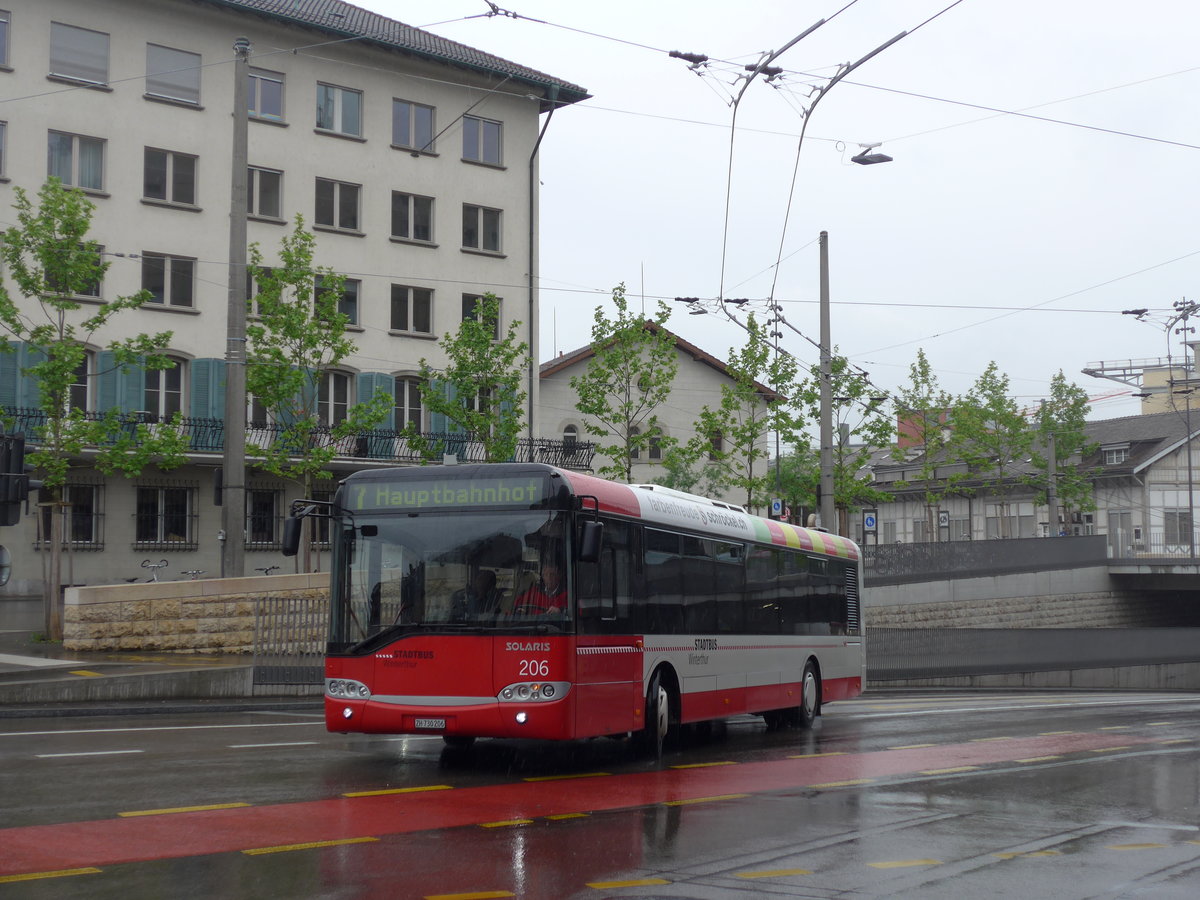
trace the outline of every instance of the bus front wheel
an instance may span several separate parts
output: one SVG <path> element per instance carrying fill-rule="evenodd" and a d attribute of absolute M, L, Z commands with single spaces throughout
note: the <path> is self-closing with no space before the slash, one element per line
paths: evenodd
<path fill-rule="evenodd" d="M 796 709 L 797 723 L 801 728 L 811 728 L 820 710 L 820 697 L 821 693 L 820 682 L 813 662 L 809 660 L 806 664 L 803 672 L 801 684 L 801 701 Z"/>

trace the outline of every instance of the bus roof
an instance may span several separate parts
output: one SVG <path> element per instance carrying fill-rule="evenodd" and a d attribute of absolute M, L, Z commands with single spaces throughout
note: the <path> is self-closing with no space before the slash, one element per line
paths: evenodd
<path fill-rule="evenodd" d="M 565 488 L 576 497 L 594 497 L 599 511 L 632 518 L 648 524 L 684 528 L 721 537 L 805 550 L 828 556 L 858 561 L 860 548 L 850 539 L 819 530 L 805 528 L 749 514 L 741 507 L 653 485 L 628 485 L 573 471 L 560 469 L 546 464 L 530 462 L 370 469 L 355 473 L 343 480 L 343 504 L 352 511 L 365 508 L 351 500 L 365 485 L 431 482 L 435 483 L 512 480 L 525 476 L 541 476 L 560 484 L 558 489 L 551 488 L 545 499 Z M 397 509 L 413 507 L 403 500 L 383 506 Z M 452 504 L 458 508 L 474 505 L 469 499 Z M 436 505 L 421 503 L 419 508 L 432 509 Z M 370 503 L 378 512 L 386 510 Z M 435 507 L 448 508 L 439 502 Z"/>

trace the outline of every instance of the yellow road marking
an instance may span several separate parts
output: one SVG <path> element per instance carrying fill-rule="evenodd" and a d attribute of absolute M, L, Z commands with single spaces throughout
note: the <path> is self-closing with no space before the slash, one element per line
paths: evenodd
<path fill-rule="evenodd" d="M 807 785 L 810 788 L 819 789 L 852 786 L 872 783 L 875 780 L 871 778 L 858 779 L 834 782 L 814 784 Z"/>
<path fill-rule="evenodd" d="M 1176 744 L 1189 743 L 1193 742 L 1193 739 L 1187 738 L 1179 738 L 1177 739 L 1170 739 L 1161 741 L 1160 743 L 1165 745 L 1170 744 Z"/>
<path fill-rule="evenodd" d="M 937 746 L 935 743 L 917 743 L 919 744 L 901 745 L 889 747 L 888 749 L 893 750 L 922 749 Z"/>
<path fill-rule="evenodd" d="M 909 860 L 893 861 L 870 863 L 868 865 L 875 868 L 885 869 L 922 866 L 937 865 L 943 864 L 941 861 L 932 859 L 918 859 L 914 860 Z"/>
<path fill-rule="evenodd" d="M 1074 734 L 1078 732 L 1068 730 L 1062 731 L 1052 731 L 1039 733 L 1039 736 L 1046 736 L 1065 735 Z"/>
<path fill-rule="evenodd" d="M 89 670 L 84 670 L 70 670 L 68 674 L 85 677 L 102 677 L 101 673 L 96 672 Z"/>
<path fill-rule="evenodd" d="M 1009 852 L 993 853 L 992 856 L 1003 859 L 1010 859 L 1026 857 L 1044 857 L 1061 855 L 1061 851 L 1053 850 L 1043 850 L 1039 851 L 1017 852 Z"/>
<path fill-rule="evenodd" d="M 598 777 L 610 777 L 611 773 L 603 772 L 542 776 L 527 777 L 522 780 L 529 782 L 542 782 L 560 780 L 580 779 Z"/>
<path fill-rule="evenodd" d="M 367 791 L 344 793 L 342 796 L 350 798 L 377 796 L 434 791 L 446 790 L 450 790 L 453 788 L 448 785 L 433 785 L 427 786 L 413 787 Z"/>
<path fill-rule="evenodd" d="M 1018 759 L 1014 762 L 1023 763 L 1030 763 L 1054 760 L 1063 758 L 1059 755 L 1048 755 L 1037 757 Z"/>
<path fill-rule="evenodd" d="M 626 887 L 643 886 L 666 885 L 672 883 L 667 880 L 659 878 L 649 878 L 644 879 L 617 881 L 587 883 L 587 886 L 594 889 L 606 889 Z"/>
<path fill-rule="evenodd" d="M 1120 851 L 1142 850 L 1149 849 L 1157 849 L 1164 848 L 1168 845 L 1160 843 L 1136 843 L 1132 844 L 1110 845 L 1105 849 Z"/>
<path fill-rule="evenodd" d="M 733 761 L 717 761 L 713 762 L 688 764 L 671 765 L 670 768 L 675 769 L 687 769 L 711 767 L 734 765 L 738 764 Z"/>
<path fill-rule="evenodd" d="M 500 898 L 508 898 L 516 896 L 509 891 L 488 891 L 486 892 L 477 892 L 431 895 L 427 895 L 423 900 L 500 900 Z"/>
<path fill-rule="evenodd" d="M 932 775 L 949 774 L 977 770 L 981 767 L 970 765 L 960 766 L 929 770 L 922 770 L 920 774 Z"/>
<path fill-rule="evenodd" d="M 803 759 L 827 757 L 831 757 L 845 755 L 846 752 L 838 751 L 836 752 L 823 752 L 795 755 L 790 755 L 786 758 L 795 759 Z"/>
<path fill-rule="evenodd" d="M 678 806 L 720 801 L 725 800 L 746 798 L 750 794 L 741 793 L 736 794 L 731 794 L 671 801 L 664 801 L 662 805 L 667 806 Z"/>
<path fill-rule="evenodd" d="M 218 810 L 249 807 L 250 803 L 240 802 L 206 805 L 186 807 L 156 809 L 120 812 L 116 813 L 120 817 L 131 817 L 161 815 L 202 811 Z"/>
<path fill-rule="evenodd" d="M 548 820 L 564 820 L 568 819 L 588 817 L 590 814 L 577 812 L 575 813 L 559 814 L 549 815 L 545 817 Z"/>
<path fill-rule="evenodd" d="M 1112 730 L 1128 730 L 1131 726 L 1124 725 L 1120 726 L 1104 726 L 1097 728 L 1101 731 Z"/>
<path fill-rule="evenodd" d="M 43 879 L 90 874 L 98 874 L 102 872 L 100 868 L 88 867 L 83 868 L 59 870 L 42 872 L 0 876 L 0 883 L 12 883 Z"/>
<path fill-rule="evenodd" d="M 1123 746 L 1091 749 L 1089 752 L 1098 753 L 1113 752 L 1131 749 L 1131 745 L 1127 745 Z"/>
<path fill-rule="evenodd" d="M 371 837 L 361 837 L 286 845 L 248 849 L 241 851 L 244 855 L 262 855 L 311 849 L 371 842 L 377 842 L 379 838 Z"/>
<path fill-rule="evenodd" d="M 754 872 L 736 873 L 736 877 L 740 878 L 749 879 L 792 876 L 799 875 L 809 875 L 813 873 L 809 870 L 803 869 L 781 869 L 779 870 L 774 870 Z"/>
<path fill-rule="evenodd" d="M 491 828 L 507 827 L 532 824 L 533 819 L 515 819 L 513 820 L 507 820 L 484 823 L 480 823 L 480 827 Z"/>
<path fill-rule="evenodd" d="M 1175 723 L 1168 721 L 1163 721 L 1157 722 L 1146 723 L 1146 725 L 1151 727 L 1156 726 L 1165 726 L 1172 725 Z"/>
<path fill-rule="evenodd" d="M 971 742 L 995 742 L 1012 740 L 1013 738 L 1005 736 L 993 737 L 971 739 Z"/>

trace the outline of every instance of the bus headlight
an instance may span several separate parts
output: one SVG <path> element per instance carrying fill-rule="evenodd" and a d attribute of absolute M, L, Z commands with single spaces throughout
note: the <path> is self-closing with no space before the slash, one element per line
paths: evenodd
<path fill-rule="evenodd" d="M 326 695 L 333 698 L 365 700 L 371 698 L 371 692 L 367 685 L 358 681 L 347 679 L 326 679 Z"/>
<path fill-rule="evenodd" d="M 569 682 L 524 682 L 511 684 L 504 687 L 497 693 L 497 699 L 501 702 L 531 702 L 535 703 L 549 701 L 553 699 L 560 699 L 568 693 L 571 686 Z"/>

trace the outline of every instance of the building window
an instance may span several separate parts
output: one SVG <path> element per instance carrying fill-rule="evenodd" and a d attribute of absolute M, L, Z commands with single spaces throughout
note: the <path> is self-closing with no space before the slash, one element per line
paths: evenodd
<path fill-rule="evenodd" d="M 463 294 L 461 308 L 463 321 L 470 319 L 478 319 L 478 304 L 484 299 L 481 295 L 469 294 Z M 493 335 L 493 340 L 499 340 L 500 336 L 500 301 L 497 297 L 498 302 L 497 311 L 497 317 L 494 324 Z"/>
<path fill-rule="evenodd" d="M 248 210 L 249 215 L 275 219 L 282 219 L 282 171 L 249 166 L 247 186 Z"/>
<path fill-rule="evenodd" d="M 0 121 L 0 177 L 5 176 L 7 122 Z"/>
<path fill-rule="evenodd" d="M 169 151 L 150 148 L 144 148 L 144 198 L 194 206 L 196 197 L 196 156 Z"/>
<path fill-rule="evenodd" d="M 708 456 L 710 460 L 716 460 L 720 459 L 723 453 L 723 434 L 720 432 L 714 432 L 709 435 L 709 447 Z"/>
<path fill-rule="evenodd" d="M 1103 449 L 1103 461 L 1105 465 L 1115 465 L 1123 463 L 1129 458 L 1129 447 L 1123 446 L 1121 447 L 1111 447 Z"/>
<path fill-rule="evenodd" d="M 361 281 L 353 279 L 344 279 L 342 292 L 337 305 L 337 313 L 347 316 L 347 325 L 358 325 L 359 299 Z M 318 276 L 316 283 L 316 299 L 322 299 L 326 296 L 327 289 L 323 283 L 323 278 Z"/>
<path fill-rule="evenodd" d="M 85 297 L 96 299 L 101 299 L 101 285 L 100 276 L 103 270 L 103 247 L 93 244 L 79 244 L 75 252 L 79 255 L 80 259 L 71 261 L 73 266 L 76 262 L 81 265 L 87 264 L 93 267 L 92 272 L 96 274 L 95 280 L 84 284 L 77 283 L 71 284 L 63 284 L 49 272 L 45 273 L 46 286 L 50 291 L 64 296 Z"/>
<path fill-rule="evenodd" d="M 630 460 L 635 461 L 640 459 L 640 447 L 634 443 L 634 439 L 638 437 L 641 433 L 641 429 L 636 426 L 632 426 L 628 432 L 629 446 L 629 456 Z"/>
<path fill-rule="evenodd" d="M 315 224 L 341 229 L 357 231 L 359 227 L 359 211 L 360 185 L 316 178 L 316 201 Z"/>
<path fill-rule="evenodd" d="M 392 191 L 392 217 L 391 232 L 393 237 L 416 241 L 432 242 L 432 218 L 433 198 Z"/>
<path fill-rule="evenodd" d="M 419 432 L 423 429 L 422 387 L 419 379 L 405 376 L 396 376 L 395 381 L 395 419 L 397 430 L 402 429 L 407 426 L 411 426 Z"/>
<path fill-rule="evenodd" d="M 50 75 L 95 84 L 106 84 L 108 80 L 109 34 L 59 23 L 52 21 L 50 43 Z"/>
<path fill-rule="evenodd" d="M 171 368 L 160 370 L 146 369 L 143 411 L 148 413 L 153 421 L 167 421 L 183 410 L 183 391 L 185 360 L 175 357 L 168 357 L 173 364 Z"/>
<path fill-rule="evenodd" d="M 432 290 L 393 284 L 391 288 L 391 330 L 424 334 L 432 334 L 432 316 L 433 294 Z"/>
<path fill-rule="evenodd" d="M 68 484 L 62 487 L 62 500 L 65 505 L 60 507 L 63 517 L 63 545 L 72 544 L 77 549 L 102 549 L 100 485 Z M 41 544 L 49 547 L 54 505 L 41 506 Z"/>
<path fill-rule="evenodd" d="M 150 292 L 151 296 L 147 302 L 177 307 L 194 307 L 194 289 L 195 259 L 178 257 L 155 253 L 142 253 L 142 289 Z"/>
<path fill-rule="evenodd" d="M 1163 511 L 1164 531 L 1164 544 L 1169 545 L 1182 545 L 1187 546 L 1191 544 L 1192 524 L 1192 516 L 1190 511 L 1186 509 L 1167 509 Z"/>
<path fill-rule="evenodd" d="M 578 427 L 573 424 L 565 426 L 562 438 L 564 450 L 569 452 L 574 450 L 578 443 Z"/>
<path fill-rule="evenodd" d="M 264 428 L 273 421 L 269 413 L 265 404 L 253 394 L 247 393 L 247 419 L 250 426 L 258 428 Z"/>
<path fill-rule="evenodd" d="M 4 10 L 0 10 L 0 66 L 5 66 L 9 65 L 9 35 L 10 13 Z"/>
<path fill-rule="evenodd" d="M 146 65 L 146 93 L 151 96 L 197 105 L 200 100 L 201 55 L 153 44 L 147 44 Z"/>
<path fill-rule="evenodd" d="M 362 92 L 318 82 L 317 95 L 316 129 L 356 137 L 361 136 L 362 106 Z"/>
<path fill-rule="evenodd" d="M 318 418 L 321 424 L 332 427 L 342 422 L 347 418 L 350 405 L 351 375 L 340 372 L 327 372 L 321 378 L 318 394 Z"/>
<path fill-rule="evenodd" d="M 284 113 L 284 74 L 260 69 L 250 68 L 248 74 L 248 112 L 250 117 L 282 122 Z"/>
<path fill-rule="evenodd" d="M 648 445 L 648 458 L 651 460 L 662 460 L 662 435 L 661 430 L 655 428 L 649 436 Z"/>
<path fill-rule="evenodd" d="M 412 149 L 424 152 L 434 152 L 434 107 L 424 105 L 398 99 L 393 99 L 393 133 L 392 142 L 394 146 Z"/>
<path fill-rule="evenodd" d="M 280 491 L 268 489 L 247 489 L 246 494 L 246 532 L 248 537 L 247 546 L 277 545 L 278 541 L 278 528 Z"/>
<path fill-rule="evenodd" d="M 160 546 L 173 549 L 183 549 L 194 542 L 194 489 L 189 487 L 143 487 L 136 488 L 135 543 L 140 546 Z"/>
<path fill-rule="evenodd" d="M 92 386 L 94 382 L 96 355 L 90 350 L 85 352 L 84 357 L 75 368 L 72 382 L 68 388 L 67 397 L 68 409 L 73 410 L 88 411 L 94 407 Z"/>
<path fill-rule="evenodd" d="M 495 165 L 502 165 L 501 145 L 502 141 L 502 122 L 483 119 L 471 116 L 463 116 L 463 159 Z"/>
<path fill-rule="evenodd" d="M 54 131 L 50 131 L 48 137 L 48 176 L 58 178 L 63 184 L 89 190 L 102 191 L 104 184 L 104 158 L 105 140 L 96 138 Z"/>
<path fill-rule="evenodd" d="M 501 220 L 501 211 L 464 203 L 463 210 L 462 247 L 492 252 L 500 252 L 501 246 L 500 236 Z"/>

